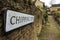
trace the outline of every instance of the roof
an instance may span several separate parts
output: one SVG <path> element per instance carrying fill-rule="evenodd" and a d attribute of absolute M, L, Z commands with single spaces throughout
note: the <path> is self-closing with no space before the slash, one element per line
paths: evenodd
<path fill-rule="evenodd" d="M 60 7 L 60 4 L 53 4 L 52 7 Z"/>

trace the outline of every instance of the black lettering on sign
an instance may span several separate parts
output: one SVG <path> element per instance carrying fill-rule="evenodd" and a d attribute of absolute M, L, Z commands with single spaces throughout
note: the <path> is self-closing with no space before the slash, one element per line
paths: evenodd
<path fill-rule="evenodd" d="M 14 21 L 12 20 L 17 18 L 14 16 L 12 16 L 10 20 L 10 22 L 13 26 L 15 23 L 16 22 L 12 22 Z"/>
<path fill-rule="evenodd" d="M 33 19 L 33 17 L 26 17 L 16 16 L 12 16 L 10 20 L 10 22 L 12 25 L 21 23 L 29 21 Z"/>

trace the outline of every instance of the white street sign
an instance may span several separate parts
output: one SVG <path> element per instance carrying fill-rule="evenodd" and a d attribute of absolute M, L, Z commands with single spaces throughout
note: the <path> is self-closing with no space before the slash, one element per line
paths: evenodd
<path fill-rule="evenodd" d="M 6 16 L 5 29 L 6 32 L 10 31 L 17 28 L 21 27 L 30 23 L 34 22 L 34 16 L 32 15 L 30 15 L 18 12 L 10 10 L 7 10 L 7 12 L 5 16 Z"/>

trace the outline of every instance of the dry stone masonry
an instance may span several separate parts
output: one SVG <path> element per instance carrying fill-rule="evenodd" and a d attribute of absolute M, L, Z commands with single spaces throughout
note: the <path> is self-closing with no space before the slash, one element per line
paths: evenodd
<path fill-rule="evenodd" d="M 37 36 L 39 34 L 42 27 L 42 16 L 41 12 L 35 5 L 36 0 L 0 0 L 0 40 L 37 40 L 38 39 Z M 34 17 L 34 22 L 30 24 L 24 26 L 12 31 L 6 33 L 5 31 L 4 33 L 4 27 L 5 29 L 4 24 L 4 18 L 5 10 L 6 10 L 9 9 L 20 12 L 27 14 L 30 14 L 34 16 L 35 18 Z"/>

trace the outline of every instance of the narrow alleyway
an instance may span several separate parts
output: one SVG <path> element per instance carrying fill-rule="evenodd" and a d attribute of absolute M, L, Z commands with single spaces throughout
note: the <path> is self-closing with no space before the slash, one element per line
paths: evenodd
<path fill-rule="evenodd" d="M 48 16 L 48 22 L 46 26 L 43 26 L 41 33 L 39 37 L 39 40 L 60 40 L 60 29 L 57 28 L 60 27 L 56 22 L 53 17 L 54 16 Z"/>

